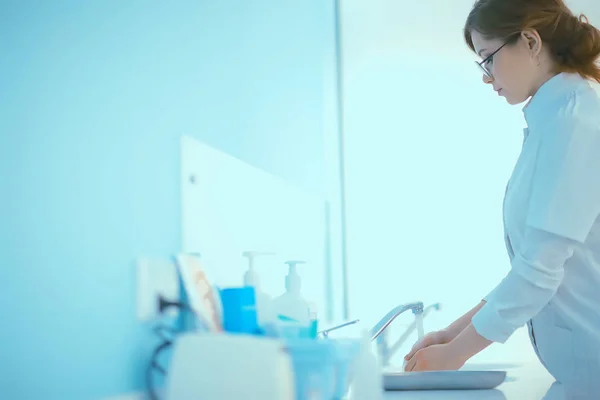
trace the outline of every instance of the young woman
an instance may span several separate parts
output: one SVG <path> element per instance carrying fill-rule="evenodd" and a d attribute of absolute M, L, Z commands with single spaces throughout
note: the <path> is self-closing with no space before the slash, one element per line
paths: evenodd
<path fill-rule="evenodd" d="M 534 349 L 544 366 L 571 393 L 600 397 L 600 100 L 590 81 L 600 82 L 600 69 L 597 62 L 600 51 L 600 31 L 588 23 L 586 17 L 573 15 L 562 0 L 478 0 L 466 20 L 464 36 L 469 47 L 483 59 L 477 64 L 485 83 L 511 105 L 527 102 L 523 110 L 527 125 L 521 153 L 508 184 L 504 201 L 505 241 L 511 264 L 510 272 L 483 301 L 444 330 L 432 333 L 416 344 L 406 358 L 406 371 L 458 369 L 470 358 L 494 342 L 504 343 L 516 329 L 527 324 Z"/>

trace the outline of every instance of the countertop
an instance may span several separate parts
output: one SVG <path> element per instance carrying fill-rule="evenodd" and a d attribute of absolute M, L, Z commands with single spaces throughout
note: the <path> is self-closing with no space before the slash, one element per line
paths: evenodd
<path fill-rule="evenodd" d="M 564 400 L 562 389 L 539 363 L 532 362 L 505 369 L 508 375 L 504 383 L 492 390 L 463 390 L 427 391 L 386 391 L 383 397 L 386 400 L 482 400 Z M 141 393 L 112 397 L 109 400 L 142 400 L 147 398 Z M 470 367 L 475 367 L 478 363 L 473 363 Z"/>
<path fill-rule="evenodd" d="M 504 345 L 493 345 L 469 361 L 464 369 L 477 370 L 503 370 L 507 371 L 506 381 L 493 390 L 437 391 L 387 391 L 384 395 L 384 400 L 436 400 L 440 399 L 459 400 L 564 400 L 564 396 L 560 385 L 554 383 L 554 379 L 544 368 L 531 348 L 526 330 L 520 330 Z M 146 398 L 142 393 L 133 393 L 133 394 L 111 397 L 110 400 L 142 400 Z"/>

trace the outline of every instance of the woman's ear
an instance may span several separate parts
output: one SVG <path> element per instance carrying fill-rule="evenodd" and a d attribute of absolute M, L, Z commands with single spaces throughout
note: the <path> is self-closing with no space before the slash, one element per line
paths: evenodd
<path fill-rule="evenodd" d="M 542 42 L 541 38 L 539 34 L 536 30 L 526 30 L 521 33 L 521 37 L 524 41 L 527 47 L 527 50 L 531 53 L 532 57 L 537 57 L 540 53 L 542 49 Z"/>

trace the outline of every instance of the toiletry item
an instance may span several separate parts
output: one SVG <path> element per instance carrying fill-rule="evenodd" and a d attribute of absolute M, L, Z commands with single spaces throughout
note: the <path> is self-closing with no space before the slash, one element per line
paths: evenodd
<path fill-rule="evenodd" d="M 259 278 L 258 274 L 254 268 L 254 262 L 256 257 L 263 256 L 274 255 L 275 253 L 270 252 L 250 251 L 246 251 L 242 253 L 242 257 L 248 258 L 248 268 L 244 275 L 244 286 L 259 286 Z"/>
<path fill-rule="evenodd" d="M 273 255 L 275 254 L 270 252 L 246 251 L 241 254 L 242 256 L 248 259 L 248 268 L 244 275 L 244 286 L 249 287 L 253 287 L 255 292 L 256 304 L 258 319 L 258 323 L 261 327 L 273 322 L 275 318 L 271 303 L 271 297 L 262 291 L 260 287 L 260 282 L 258 274 L 254 268 L 254 262 L 256 257 L 261 256 Z"/>
<path fill-rule="evenodd" d="M 213 288 L 200 261 L 199 255 L 182 253 L 176 256 L 176 263 L 179 270 L 183 284 L 189 299 L 190 306 L 200 321 L 208 331 L 222 332 L 222 314 L 221 303 L 216 288 Z"/>
<path fill-rule="evenodd" d="M 359 353 L 354 361 L 353 370 L 353 378 L 350 398 L 353 400 L 379 400 L 383 399 L 383 378 L 380 365 L 372 350 L 371 343 L 371 336 L 367 330 L 363 332 L 361 345 Z"/>
<path fill-rule="evenodd" d="M 255 335 L 259 333 L 259 329 L 257 317 L 255 295 L 254 287 L 244 287 L 242 288 L 228 288 L 220 290 L 220 294 L 223 310 L 223 326 L 225 331 L 229 333 L 238 333 Z"/>
<path fill-rule="evenodd" d="M 289 272 L 285 279 L 286 292 L 282 295 L 273 300 L 273 306 L 274 310 L 278 316 L 283 316 L 294 319 L 304 326 L 310 325 L 309 305 L 301 296 L 300 290 L 301 288 L 301 279 L 297 272 L 297 265 L 306 263 L 303 261 L 288 261 L 284 264 L 287 264 L 289 268 Z"/>
<path fill-rule="evenodd" d="M 270 339 L 246 335 L 236 335 L 205 333 L 200 334 L 195 333 L 178 336 L 175 343 L 165 384 L 165 399 L 170 400 L 205 399 L 249 399 L 272 400 L 295 400 L 295 382 L 291 359 L 282 342 Z"/>
<path fill-rule="evenodd" d="M 317 335 L 313 331 L 310 325 L 303 324 L 298 321 L 294 319 L 279 315 L 276 326 L 277 336 L 283 339 L 316 339 Z"/>
<path fill-rule="evenodd" d="M 285 339 L 286 348 L 291 357 L 295 377 L 296 399 L 300 400 L 307 399 L 324 400 L 335 399 L 335 391 L 337 375 L 336 360 L 337 352 L 336 343 L 332 341 L 311 340 L 299 338 L 300 339 Z"/>
<path fill-rule="evenodd" d="M 351 381 L 351 376 L 354 360 L 360 350 L 361 341 L 356 339 L 346 340 L 314 340 L 303 338 L 299 339 L 285 339 L 286 348 L 291 357 L 294 369 L 296 388 L 296 399 L 347 399 L 347 394 Z"/>

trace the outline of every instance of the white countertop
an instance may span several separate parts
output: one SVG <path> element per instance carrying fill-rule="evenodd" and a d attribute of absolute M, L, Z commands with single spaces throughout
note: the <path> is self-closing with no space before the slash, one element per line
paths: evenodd
<path fill-rule="evenodd" d="M 401 400 L 435 400 L 439 399 L 462 400 L 476 399 L 477 400 L 563 400 L 562 387 L 554 381 L 552 377 L 539 362 L 531 362 L 512 368 L 506 368 L 507 376 L 505 382 L 493 390 L 455 390 L 433 391 L 386 391 L 384 398 L 386 400 L 396 399 Z"/>
<path fill-rule="evenodd" d="M 386 391 L 383 400 L 491 400 L 564 400 L 561 386 L 555 383 L 553 378 L 547 372 L 540 363 L 532 362 L 513 368 L 507 368 L 507 377 L 504 383 L 492 390 L 459 390 L 431 391 L 427 390 L 417 391 Z M 146 399 L 142 392 L 123 396 L 111 397 L 110 400 L 139 400 Z M 476 366 L 477 362 L 471 365 Z"/>
<path fill-rule="evenodd" d="M 493 345 L 467 363 L 470 370 L 504 370 L 508 372 L 505 382 L 492 390 L 487 390 L 407 391 L 385 392 L 384 399 L 389 400 L 395 399 L 402 400 L 436 400 L 440 399 L 459 400 L 564 400 L 561 385 L 554 384 L 554 380 L 537 359 L 530 345 L 526 330 L 519 330 L 505 345 Z M 146 398 L 143 393 L 135 393 L 127 395 L 117 396 L 104 400 L 141 400 Z"/>

